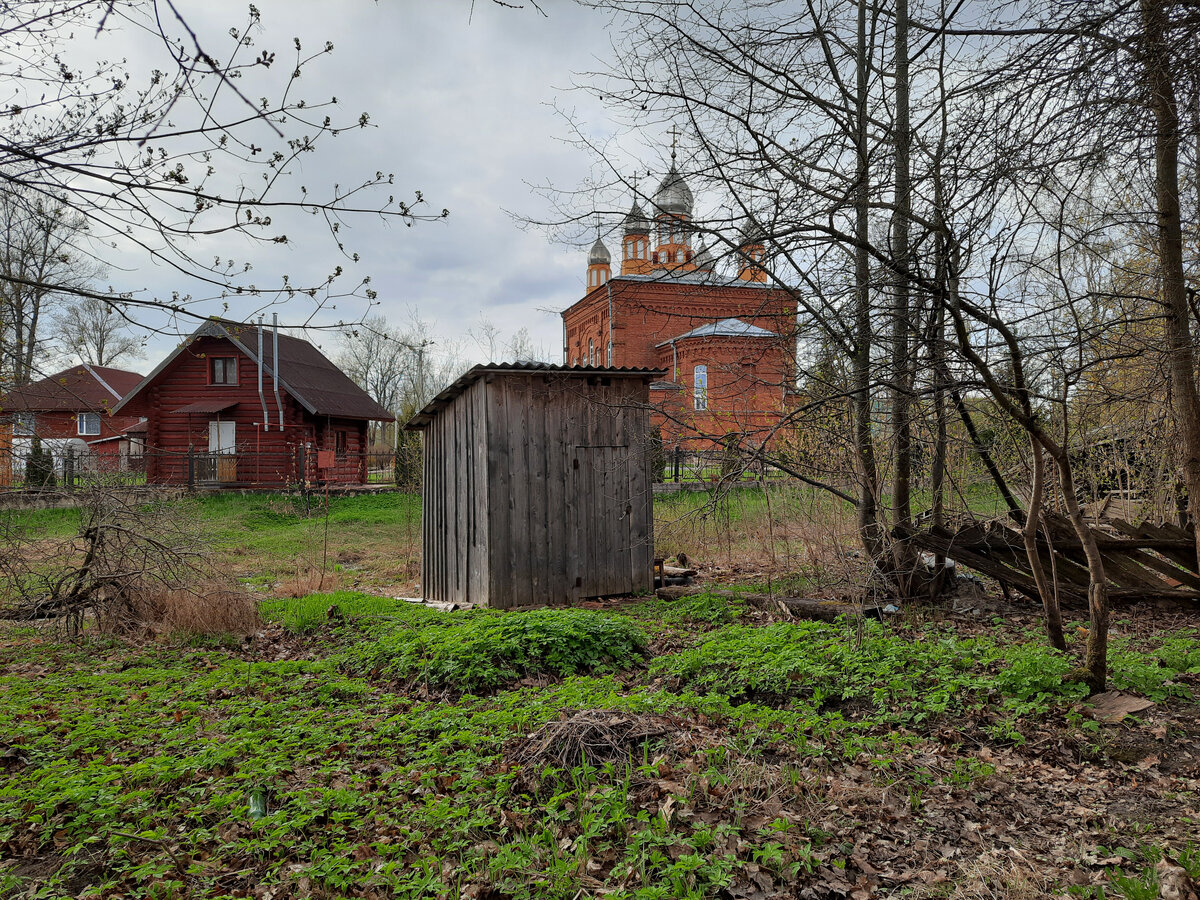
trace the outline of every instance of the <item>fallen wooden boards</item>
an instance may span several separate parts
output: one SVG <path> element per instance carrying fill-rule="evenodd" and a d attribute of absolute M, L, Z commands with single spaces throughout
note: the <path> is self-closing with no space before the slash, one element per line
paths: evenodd
<path fill-rule="evenodd" d="M 876 617 L 880 615 L 880 607 L 873 605 L 865 607 L 840 601 L 828 601 L 791 597 L 774 597 L 763 594 L 708 589 L 702 586 L 668 586 L 655 591 L 656 596 L 665 600 L 677 600 L 703 594 L 729 599 L 741 600 L 753 607 L 773 612 L 785 611 L 797 618 L 810 619 L 831 622 L 844 615 L 853 616 L 864 615 Z"/>
<path fill-rule="evenodd" d="M 1119 536 L 1097 531 L 1094 536 L 1104 561 L 1110 596 L 1114 601 L 1169 600 L 1200 603 L 1200 575 L 1193 534 L 1177 526 L 1133 525 L 1118 519 L 1107 523 Z M 937 527 L 923 531 L 899 528 L 894 533 L 924 551 L 941 554 L 1035 598 L 1039 596 L 1021 534 L 1001 523 L 974 524 L 956 531 Z M 1061 599 L 1086 602 L 1089 577 L 1083 547 L 1068 520 L 1050 514 L 1038 536 L 1038 553 L 1044 572 L 1054 580 Z"/>

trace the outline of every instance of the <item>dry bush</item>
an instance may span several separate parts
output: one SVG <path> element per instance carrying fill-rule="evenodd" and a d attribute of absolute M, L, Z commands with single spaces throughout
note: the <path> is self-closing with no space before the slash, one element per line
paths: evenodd
<path fill-rule="evenodd" d="M 164 588 L 131 598 L 129 609 L 132 614 L 131 626 L 146 625 L 170 632 L 211 635 L 218 634 L 248 634 L 257 630 L 262 624 L 259 616 L 257 599 L 243 588 L 216 581 L 190 587 Z"/>
<path fill-rule="evenodd" d="M 110 633 L 131 632 L 148 625 L 211 633 L 225 628 L 244 632 L 258 622 L 253 603 L 236 583 L 214 566 L 198 518 L 185 502 L 173 496 L 124 491 L 98 481 L 75 493 L 82 501 L 79 533 L 65 539 L 41 539 L 11 517 L 0 521 L 0 617 L 24 620 L 54 620 L 65 623 L 68 631 L 78 631 L 89 617 L 103 630 Z"/>

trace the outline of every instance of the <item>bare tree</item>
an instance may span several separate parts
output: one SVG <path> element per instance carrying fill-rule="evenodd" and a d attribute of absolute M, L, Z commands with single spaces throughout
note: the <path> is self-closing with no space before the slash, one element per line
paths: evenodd
<path fill-rule="evenodd" d="M 19 0 L 6 6 L 6 26 L 0 33 L 0 73 L 9 89 L 0 130 L 0 179 L 29 208 L 62 209 L 65 220 L 80 219 L 93 239 L 118 252 L 208 285 L 213 296 L 236 299 L 240 319 L 267 304 L 303 298 L 319 306 L 336 294 L 371 296 L 368 279 L 341 288 L 345 267 L 358 261 L 341 228 L 345 217 L 364 213 L 413 222 L 447 213 L 425 213 L 419 191 L 405 201 L 396 196 L 392 176 L 379 170 L 356 178 L 346 173 L 333 185 L 300 185 L 294 177 L 298 162 L 346 129 L 372 127 L 367 112 L 344 111 L 337 98 L 310 99 L 300 95 L 301 76 L 335 48 L 327 41 L 308 49 L 298 38 L 282 41 L 264 31 L 260 11 L 251 4 L 246 20 L 231 25 L 221 38 L 201 37 L 173 0 L 122 0 L 93 4 L 59 0 Z M 285 278 L 273 283 L 254 276 L 252 261 L 200 255 L 193 239 L 237 235 L 258 249 L 297 242 L 296 215 L 324 224 L 339 260 L 311 284 Z M 26 290 L 69 293 L 187 313 L 192 298 L 144 296 L 119 287 L 115 295 L 89 291 L 46 272 L 7 272 L 4 282 Z M 140 36 L 139 65 L 115 58 L 96 62 L 77 53 L 80 34 L 90 34 L 102 58 L 109 36 L 120 31 Z"/>
<path fill-rule="evenodd" d="M 86 227 L 85 220 L 57 198 L 12 185 L 0 188 L 0 380 L 22 385 L 41 377 L 39 363 L 51 336 L 53 317 L 69 292 L 87 287 L 98 269 L 83 247 Z"/>
<path fill-rule="evenodd" d="M 60 350 L 72 353 L 85 363 L 98 366 L 109 366 L 126 359 L 135 359 L 143 356 L 143 342 L 129 332 L 130 321 L 125 306 L 118 302 L 109 303 L 94 297 L 84 297 L 66 307 L 54 321 L 54 335 Z"/>

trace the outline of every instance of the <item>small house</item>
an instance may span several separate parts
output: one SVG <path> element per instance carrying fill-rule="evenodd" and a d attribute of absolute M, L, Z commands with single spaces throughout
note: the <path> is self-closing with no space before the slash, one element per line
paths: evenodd
<path fill-rule="evenodd" d="M 23 476 L 24 459 L 31 450 L 35 438 L 51 453 L 60 472 L 67 456 L 71 454 L 81 468 L 94 468 L 102 460 L 106 468 L 125 468 L 131 457 L 137 459 L 140 447 L 131 443 L 130 432 L 138 427 L 140 419 L 135 415 L 113 415 L 116 406 L 143 377 L 138 373 L 114 368 L 81 363 L 45 378 L 13 389 L 0 398 L 0 484 L 9 484 Z"/>
<path fill-rule="evenodd" d="M 653 540 L 649 384 L 664 373 L 658 370 L 516 364 L 475 366 L 437 396 L 407 426 L 423 433 L 423 593 L 427 599 L 504 608 L 521 605 L 567 603 L 589 597 L 626 594 L 652 588 Z"/>
<path fill-rule="evenodd" d="M 394 417 L 308 341 L 259 326 L 209 319 L 187 338 L 120 402 L 114 411 L 146 417 L 146 467 L 148 483 L 206 486 L 270 487 L 304 483 L 360 484 L 368 482 L 368 422 Z"/>

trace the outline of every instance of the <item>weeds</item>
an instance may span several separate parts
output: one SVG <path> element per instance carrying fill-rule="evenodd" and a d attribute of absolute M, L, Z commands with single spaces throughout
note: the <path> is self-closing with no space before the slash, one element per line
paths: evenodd
<path fill-rule="evenodd" d="M 530 612 L 498 613 L 486 609 L 446 614 L 419 607 L 409 611 L 414 627 L 391 630 L 346 652 L 340 663 L 351 672 L 372 672 L 399 681 L 467 692 L 489 691 L 527 676 L 548 675 L 559 677 L 588 672 L 620 670 L 640 663 L 648 642 L 645 634 L 624 617 L 599 615 L 577 610 L 539 610 Z"/>

